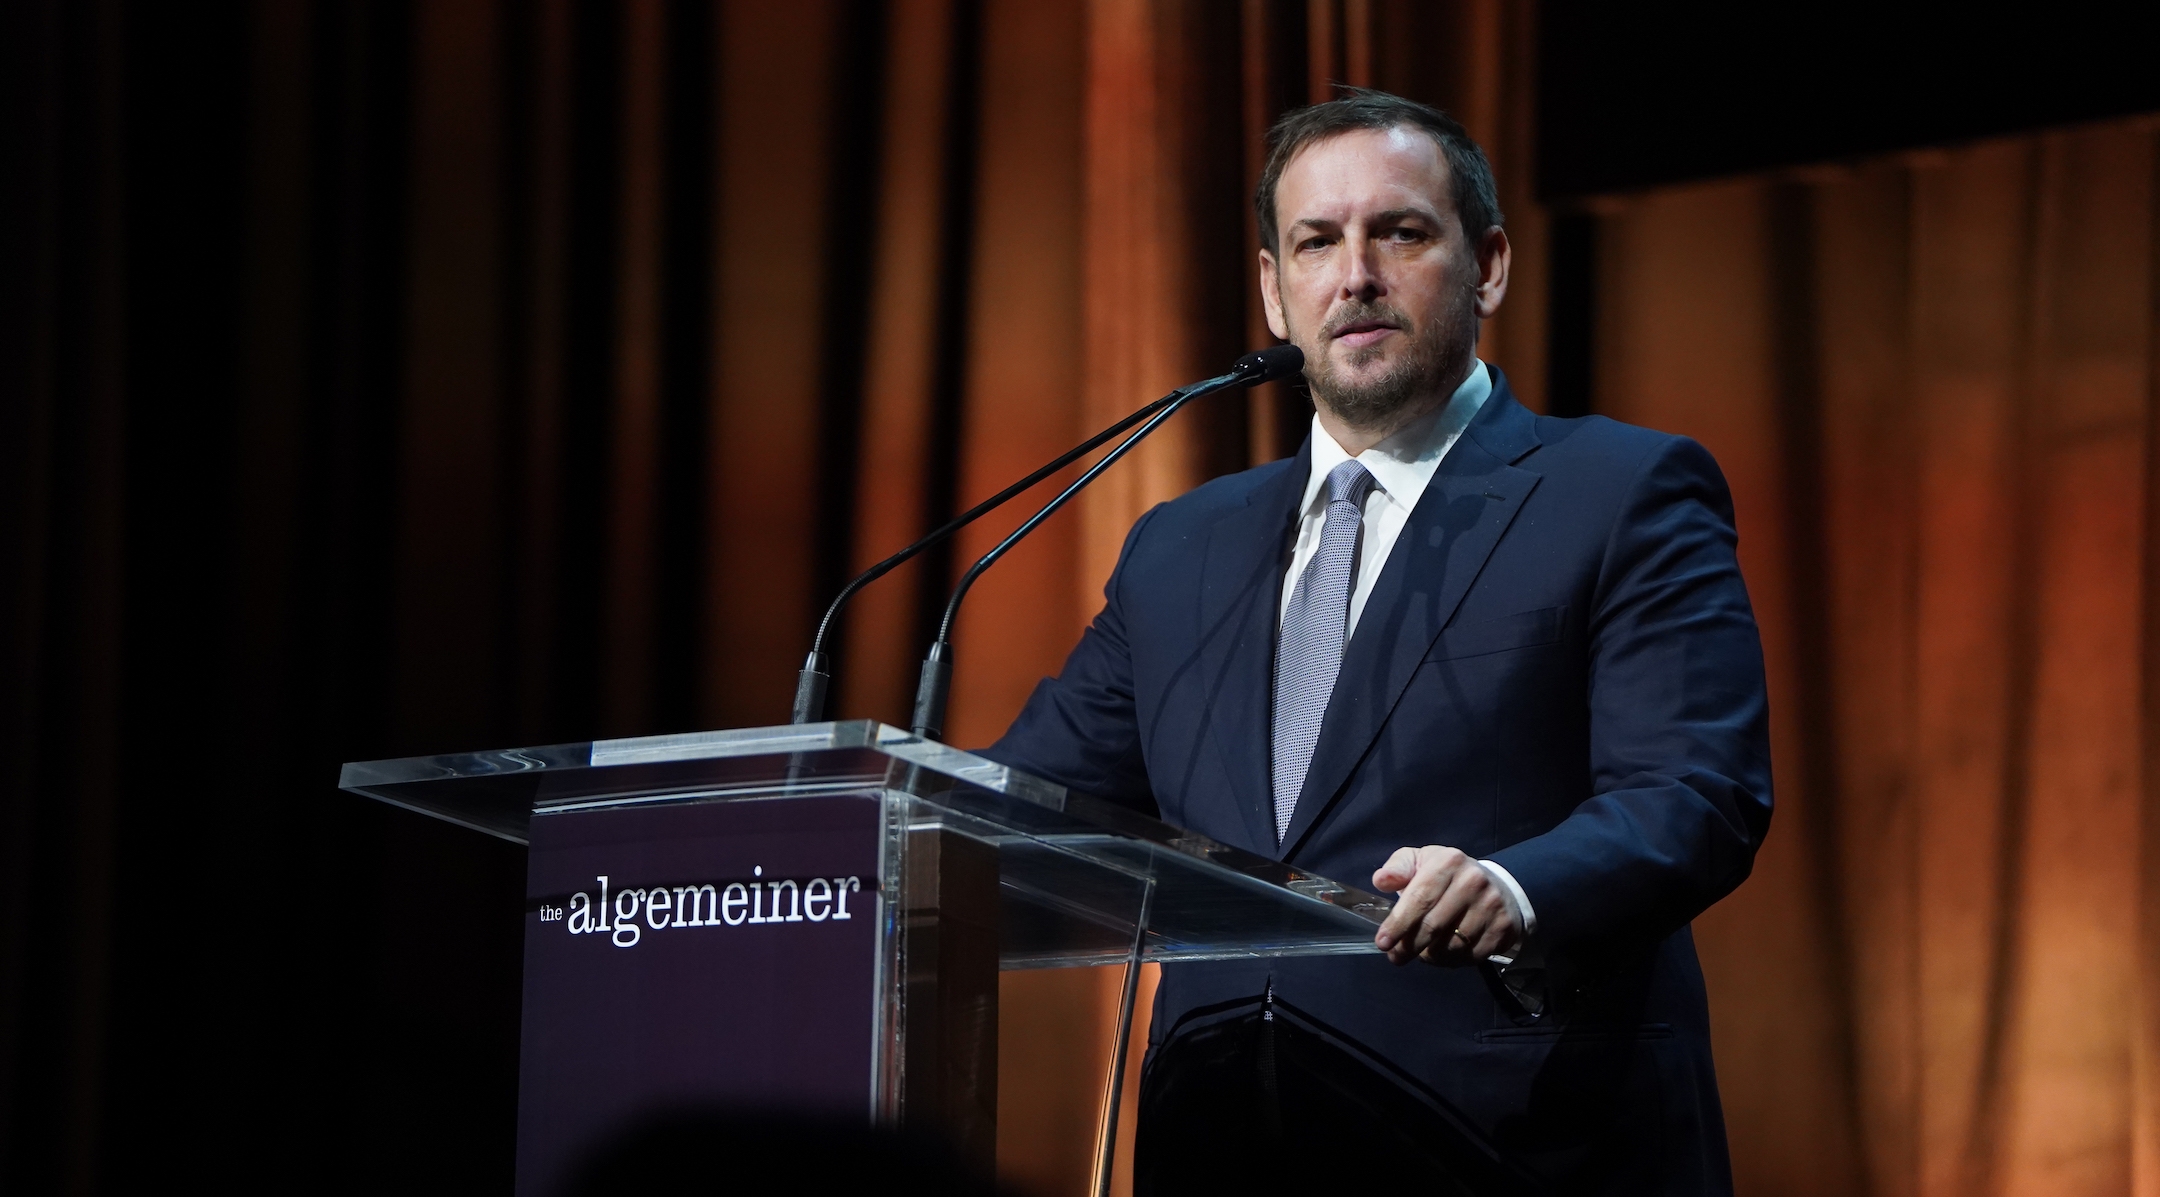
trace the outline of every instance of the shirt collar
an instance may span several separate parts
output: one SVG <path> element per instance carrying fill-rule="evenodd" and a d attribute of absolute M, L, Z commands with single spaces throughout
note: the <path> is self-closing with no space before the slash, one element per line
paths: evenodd
<path fill-rule="evenodd" d="M 1474 360 L 1474 368 L 1446 402 L 1358 456 L 1382 492 L 1408 509 L 1415 507 L 1443 457 L 1493 392 L 1486 364 Z M 1350 457 L 1320 423 L 1316 414 L 1311 425 L 1311 467 L 1299 512 L 1309 512 L 1324 489 L 1328 473 Z"/>

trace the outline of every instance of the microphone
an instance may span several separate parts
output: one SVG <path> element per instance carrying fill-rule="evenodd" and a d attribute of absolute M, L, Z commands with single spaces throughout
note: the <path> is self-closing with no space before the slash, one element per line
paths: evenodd
<path fill-rule="evenodd" d="M 912 732 L 926 739 L 941 740 L 952 672 L 951 634 L 961 603 L 980 575 L 1129 451 L 1192 400 L 1226 389 L 1262 384 L 1300 372 L 1305 356 L 1295 345 L 1283 344 L 1250 353 L 1239 359 L 1227 373 L 1181 388 L 1123 421 L 1117 432 L 1146 416 L 1147 421 L 973 565 L 960 577 L 943 614 L 938 634 L 923 663 L 912 721 Z M 1116 432 L 1106 431 L 1094 443 L 1100 443 Z"/>
<path fill-rule="evenodd" d="M 1180 388 L 1141 408 L 867 570 L 848 583 L 832 601 L 821 620 L 803 668 L 799 671 L 791 718 L 793 725 L 822 721 L 832 673 L 824 645 L 837 616 L 857 592 L 936 544 L 941 543 L 975 521 L 1133 426 L 1171 406 L 1227 386 L 1258 384 L 1291 374 L 1302 368 L 1302 353 L 1291 346 L 1280 346 L 1242 357 L 1229 374 Z M 1241 370 L 1250 377 L 1235 377 Z"/>

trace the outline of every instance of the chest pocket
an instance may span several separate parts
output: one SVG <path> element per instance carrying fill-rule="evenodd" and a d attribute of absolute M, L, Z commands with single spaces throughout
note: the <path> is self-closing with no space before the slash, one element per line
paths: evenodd
<path fill-rule="evenodd" d="M 1443 630 L 1423 659 L 1427 661 L 1454 660 L 1556 643 L 1561 639 L 1567 608 L 1563 605 L 1512 614 Z"/>

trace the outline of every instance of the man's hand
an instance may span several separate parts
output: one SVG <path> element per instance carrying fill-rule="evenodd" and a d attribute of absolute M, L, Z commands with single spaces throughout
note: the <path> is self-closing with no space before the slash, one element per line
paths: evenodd
<path fill-rule="evenodd" d="M 1513 905 L 1491 874 L 1472 858 L 1452 847 L 1430 845 L 1420 848 L 1401 847 L 1373 876 L 1373 884 L 1381 892 L 1399 892 L 1401 897 L 1375 937 L 1375 943 L 1398 966 L 1416 957 L 1436 965 L 1459 967 L 1479 962 L 1515 943 L 1522 932 Z"/>

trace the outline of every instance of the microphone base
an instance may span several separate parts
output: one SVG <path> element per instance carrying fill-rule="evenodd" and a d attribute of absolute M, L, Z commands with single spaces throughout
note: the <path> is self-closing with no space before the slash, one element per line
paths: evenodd
<path fill-rule="evenodd" d="M 792 710 L 791 723 L 798 725 L 823 721 L 830 679 L 826 654 L 812 651 L 799 675 Z"/>
<path fill-rule="evenodd" d="M 952 672 L 951 646 L 943 640 L 932 645 L 923 663 L 912 721 L 912 732 L 927 740 L 942 741 Z"/>

